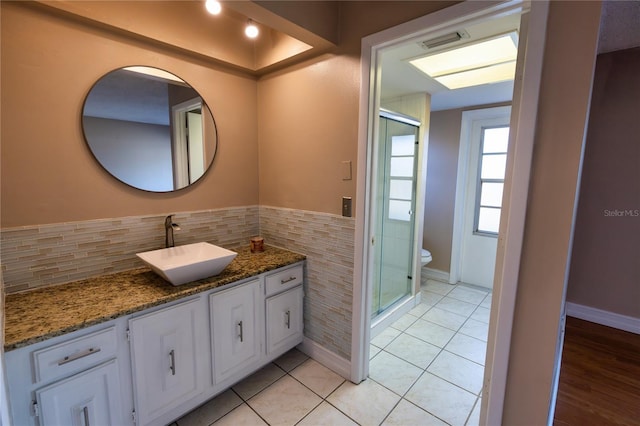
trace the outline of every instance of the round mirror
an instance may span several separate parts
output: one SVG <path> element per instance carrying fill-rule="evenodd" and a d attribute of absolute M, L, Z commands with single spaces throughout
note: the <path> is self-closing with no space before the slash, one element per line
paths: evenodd
<path fill-rule="evenodd" d="M 98 162 L 112 175 L 126 184 L 139 189 L 155 192 L 168 192 L 186 187 L 200 179 L 212 164 L 217 148 L 217 132 L 212 114 L 198 93 L 183 80 L 168 72 L 153 67 L 127 67 L 110 72 L 97 81 L 88 94 L 83 107 L 82 124 L 86 142 Z"/>

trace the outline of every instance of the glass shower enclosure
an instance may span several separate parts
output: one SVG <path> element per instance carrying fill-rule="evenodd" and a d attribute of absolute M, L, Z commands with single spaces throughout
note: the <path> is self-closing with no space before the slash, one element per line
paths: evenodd
<path fill-rule="evenodd" d="M 379 136 L 377 152 L 377 173 L 375 193 L 375 231 L 373 245 L 373 280 L 372 317 L 374 318 L 404 298 L 412 293 L 412 281 L 416 196 L 416 184 L 418 165 L 418 142 L 419 120 L 381 109 L 379 124 Z"/>

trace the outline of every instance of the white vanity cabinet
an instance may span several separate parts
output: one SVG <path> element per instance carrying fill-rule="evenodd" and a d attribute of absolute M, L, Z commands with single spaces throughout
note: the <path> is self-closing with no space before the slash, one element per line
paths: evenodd
<path fill-rule="evenodd" d="M 299 344 L 303 339 L 303 261 L 291 265 L 173 301 L 5 353 L 11 415 L 14 425 L 27 426 L 67 425 L 80 426 L 109 425 L 140 426 L 169 424 Z"/>
<path fill-rule="evenodd" d="M 205 387 L 205 379 L 202 373 L 209 355 L 208 340 L 206 330 L 206 319 L 200 298 L 157 310 L 131 319 L 129 323 L 131 346 L 131 357 L 136 411 L 139 424 L 146 425 L 202 393 Z"/>
<path fill-rule="evenodd" d="M 213 363 L 214 378 L 216 384 L 232 379 L 245 371 L 249 371 L 261 361 L 262 334 L 261 330 L 262 306 L 260 280 L 255 280 L 229 289 L 214 293 L 209 296 L 210 305 Z"/>
<path fill-rule="evenodd" d="M 125 327 L 123 320 L 115 320 L 5 353 L 11 412 L 14 425 L 71 425 L 75 426 L 98 425 L 131 425 L 133 405 Z"/>
<path fill-rule="evenodd" d="M 303 335 L 303 318 L 302 314 L 303 306 L 303 292 L 302 285 L 275 296 L 271 297 L 266 300 L 266 328 L 267 354 L 269 355 L 282 353 L 301 342 Z"/>
<path fill-rule="evenodd" d="M 265 307 L 266 317 L 266 347 L 267 355 L 271 358 L 278 356 L 302 341 L 303 337 L 303 265 L 298 265 L 267 276 L 266 281 L 266 294 Z"/>

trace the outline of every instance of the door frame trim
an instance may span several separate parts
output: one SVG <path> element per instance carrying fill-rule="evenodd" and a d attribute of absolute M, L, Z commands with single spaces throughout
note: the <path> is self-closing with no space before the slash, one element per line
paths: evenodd
<path fill-rule="evenodd" d="M 202 108 L 203 102 L 201 97 L 198 96 L 172 106 L 171 109 L 171 115 L 173 130 L 171 145 L 174 179 L 174 188 L 182 188 L 190 184 L 189 149 L 188 150 L 189 143 L 188 132 L 186 123 L 188 119 L 186 115 L 191 109 Z M 203 151 L 203 158 L 206 158 L 206 153 Z M 206 148 L 204 142 L 202 147 Z"/>
<path fill-rule="evenodd" d="M 427 34 L 443 33 L 452 27 L 506 13 L 523 12 L 531 8 L 521 28 L 521 37 L 518 56 L 524 58 L 518 62 L 512 107 L 510 145 L 514 145 L 513 154 L 507 165 L 511 178 L 510 185 L 505 184 L 505 203 L 500 227 L 493 298 L 489 332 L 480 424 L 501 424 L 510 351 L 511 335 L 524 230 L 526 208 L 543 60 L 549 2 L 544 0 L 529 3 L 520 0 L 496 3 L 466 1 L 363 38 L 361 46 L 361 71 L 360 108 L 358 128 L 356 221 L 355 231 L 351 361 L 351 382 L 358 383 L 368 377 L 369 357 L 371 294 L 370 269 L 370 225 L 369 208 L 371 196 L 371 148 L 376 134 L 374 124 L 379 108 L 380 67 L 379 60 L 380 50 Z"/>

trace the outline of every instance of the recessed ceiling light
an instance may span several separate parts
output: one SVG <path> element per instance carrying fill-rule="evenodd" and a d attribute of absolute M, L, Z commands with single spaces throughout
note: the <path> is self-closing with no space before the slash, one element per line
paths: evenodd
<path fill-rule="evenodd" d="M 257 37 L 259 33 L 259 31 L 258 27 L 254 24 L 252 20 L 249 20 L 247 25 L 245 28 L 245 35 L 250 38 L 252 38 L 252 39 Z"/>
<path fill-rule="evenodd" d="M 220 2 L 216 0 L 206 0 L 205 5 L 206 10 L 211 14 L 216 15 L 218 15 L 221 11 L 222 7 Z"/>
<path fill-rule="evenodd" d="M 411 60 L 410 63 L 429 76 L 433 78 L 450 89 L 459 88 L 510 80 L 514 79 L 515 71 L 515 64 L 517 56 L 517 33 L 513 32 L 496 37 L 443 52 Z"/>

